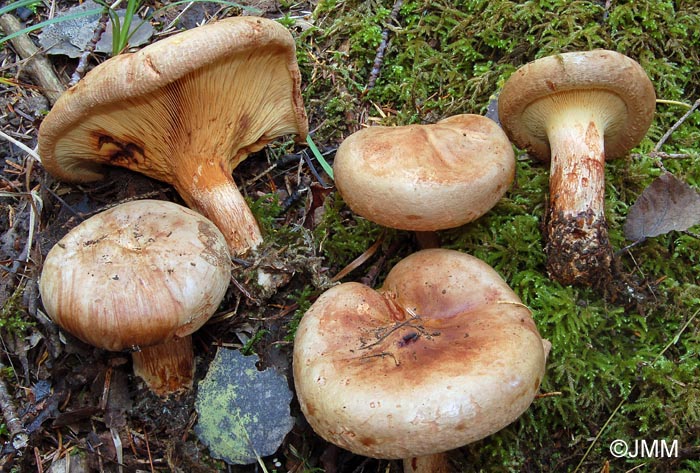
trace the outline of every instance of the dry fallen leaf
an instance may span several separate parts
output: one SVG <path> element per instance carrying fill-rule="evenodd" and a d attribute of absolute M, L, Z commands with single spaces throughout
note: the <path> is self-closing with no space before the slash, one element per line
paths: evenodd
<path fill-rule="evenodd" d="M 46 49 L 46 54 L 59 55 L 64 55 L 75 58 L 80 57 L 92 38 L 100 17 L 99 10 L 102 6 L 90 0 L 88 0 L 63 12 L 56 17 L 76 15 L 94 10 L 99 13 L 94 15 L 84 16 L 62 20 L 46 26 L 39 35 L 39 44 Z M 147 43 L 155 31 L 150 23 L 135 16 L 129 30 L 129 46 L 133 47 Z M 93 50 L 102 53 L 111 53 L 113 36 L 112 25 L 109 21 L 104 32 Z M 115 11 L 122 23 L 126 14 L 126 10 L 122 9 Z"/>
<path fill-rule="evenodd" d="M 642 193 L 630 209 L 623 228 L 625 237 L 630 240 L 637 241 L 667 233 L 674 230 L 682 231 L 700 223 L 700 193 L 691 186 L 668 173 L 664 173 L 652 182 Z"/>

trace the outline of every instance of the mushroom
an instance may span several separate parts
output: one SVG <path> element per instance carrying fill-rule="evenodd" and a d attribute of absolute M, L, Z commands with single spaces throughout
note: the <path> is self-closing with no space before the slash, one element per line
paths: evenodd
<path fill-rule="evenodd" d="M 213 223 L 194 211 L 170 202 L 151 200 L 141 200 L 122 204 L 88 218 L 70 231 L 49 252 L 44 263 L 40 281 L 40 292 L 46 312 L 60 327 L 88 344 L 110 351 L 133 350 L 133 369 L 154 393 L 165 395 L 191 387 L 194 367 L 191 334 L 200 328 L 214 313 L 225 294 L 230 281 L 231 260 L 225 238 Z"/>
<path fill-rule="evenodd" d="M 541 338 L 528 309 L 493 269 L 479 259 L 454 250 L 430 249 L 419 251 L 400 261 L 389 273 L 382 288 L 376 291 L 362 284 L 350 282 L 335 286 L 321 295 L 302 318 L 295 336 L 293 358 L 294 381 L 302 412 L 315 432 L 328 441 L 357 454 L 375 458 L 403 459 L 406 471 L 432 472 L 445 471 L 446 459 L 442 453 L 488 436 L 516 420 L 530 405 L 542 380 L 550 344 Z"/>
<path fill-rule="evenodd" d="M 122 166 L 173 185 L 187 204 L 213 221 L 225 235 L 232 254 L 242 254 L 262 241 L 260 229 L 231 175 L 233 169 L 251 153 L 259 150 L 275 138 L 287 134 L 296 134 L 303 140 L 309 129 L 300 91 L 300 76 L 296 60 L 294 39 L 286 28 L 274 21 L 255 17 L 233 17 L 182 32 L 150 45 L 135 53 L 116 56 L 97 66 L 59 99 L 40 127 L 39 150 L 45 169 L 59 179 L 71 182 L 87 182 L 103 178 L 99 165 L 108 164 Z"/>
<path fill-rule="evenodd" d="M 506 136 L 494 121 L 478 115 L 465 114 L 449 117 L 434 124 L 391 127 L 377 126 L 363 129 L 345 138 L 337 151 L 333 167 L 335 183 L 343 199 L 354 212 L 380 225 L 404 230 L 433 231 L 456 227 L 472 221 L 486 213 L 499 201 L 514 179 L 515 163 L 512 147 Z"/>
<path fill-rule="evenodd" d="M 655 95 L 653 85 L 640 65 L 632 59 L 614 51 L 596 50 L 585 52 L 570 52 L 542 58 L 521 67 L 507 80 L 499 97 L 499 118 L 506 133 L 516 146 L 526 149 L 535 157 L 544 161 L 551 160 L 550 169 L 549 204 L 546 220 L 546 247 L 548 271 L 553 278 L 565 284 L 600 285 L 610 280 L 613 252 L 608 237 L 608 227 L 604 213 L 604 168 L 605 160 L 622 156 L 639 143 L 645 135 L 653 119 L 655 107 Z"/>

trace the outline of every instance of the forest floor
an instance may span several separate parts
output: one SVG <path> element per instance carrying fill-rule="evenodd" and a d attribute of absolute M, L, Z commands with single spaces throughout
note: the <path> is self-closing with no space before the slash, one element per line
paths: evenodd
<path fill-rule="evenodd" d="M 441 246 L 473 254 L 493 266 L 530 309 L 540 331 L 553 345 L 540 395 L 521 418 L 493 436 L 450 453 L 456 471 L 588 472 L 629 471 L 696 472 L 700 470 L 700 242 L 698 224 L 667 231 L 631 246 L 622 231 L 630 208 L 655 178 L 668 173 L 697 191 L 700 186 L 700 56 L 700 7 L 693 1 L 419 1 L 394 2 L 329 0 L 302 2 L 260 0 L 233 6 L 210 2 L 144 1 L 136 15 L 148 15 L 155 33 L 147 42 L 227 16 L 254 14 L 280 21 L 296 39 L 303 94 L 313 140 L 330 164 L 341 140 L 365 126 L 428 123 L 459 113 L 493 114 L 494 98 L 508 76 L 524 63 L 553 53 L 600 48 L 616 50 L 637 60 L 650 76 L 659 99 L 653 124 L 643 141 L 627 156 L 606 166 L 606 211 L 617 268 L 625 282 L 625 293 L 559 284 L 547 275 L 542 235 L 550 169 L 519 149 L 515 182 L 498 205 L 478 221 L 437 234 Z M 44 259 L 54 244 L 81 221 L 118 203 L 147 198 L 184 203 L 172 187 L 123 168 L 111 168 L 101 182 L 78 185 L 62 183 L 45 172 L 40 162 L 11 139 L 35 150 L 39 125 L 54 102 L 14 43 L 3 43 L 0 52 L 0 132 L 0 193 L 0 397 L 5 423 L 0 425 L 0 471 L 182 471 L 399 472 L 401 462 L 363 458 L 331 445 L 313 434 L 294 399 L 290 407 L 295 424 L 276 452 L 249 466 L 233 466 L 213 457 L 194 431 L 196 390 L 164 400 L 148 391 L 132 372 L 130 355 L 96 349 L 59 330 L 46 315 L 37 289 Z M 318 295 L 338 281 L 356 281 L 378 288 L 395 262 L 422 248 L 413 232 L 385 229 L 352 213 L 335 190 L 332 179 L 304 145 L 289 139 L 274 142 L 239 165 L 233 175 L 264 231 L 263 251 L 279 277 L 276 291 L 260 292 L 242 264 L 234 272 L 234 281 L 214 317 L 194 335 L 196 366 L 195 386 L 201 381 L 220 346 L 259 356 L 258 366 L 284 374 L 293 390 L 291 359 L 295 326 Z M 36 2 L 9 11 L 25 26 L 36 24 L 78 4 L 72 1 Z M 60 85 L 67 87 L 79 59 L 43 53 Z M 610 446 L 621 440 L 632 446 L 643 441 L 660 449 L 645 455 L 614 455 Z M 88 70 L 111 54 L 96 53 L 88 58 Z M 27 36 L 38 46 L 37 30 Z"/>

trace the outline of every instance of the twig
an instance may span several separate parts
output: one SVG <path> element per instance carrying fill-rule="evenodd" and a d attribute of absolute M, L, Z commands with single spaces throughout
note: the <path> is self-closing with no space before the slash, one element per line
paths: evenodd
<path fill-rule="evenodd" d="M 665 159 L 674 160 L 690 159 L 694 157 L 694 155 L 685 153 L 676 153 L 654 152 L 650 152 L 649 155 L 651 157 L 660 159 L 665 160 Z M 642 155 L 638 153 L 634 153 L 630 156 L 635 159 L 642 157 Z"/>
<path fill-rule="evenodd" d="M 230 279 L 233 285 L 249 300 L 259 305 L 260 301 L 253 296 L 246 288 L 243 284 L 238 281 L 232 274 Z"/>
<path fill-rule="evenodd" d="M 17 450 L 25 448 L 28 444 L 28 435 L 18 416 L 11 397 L 8 392 L 4 377 L 0 377 L 0 408 L 5 419 L 5 423 L 10 433 L 12 446 Z M 4 364 L 0 360 L 0 371 L 5 369 Z"/>
<path fill-rule="evenodd" d="M 370 257 L 374 255 L 384 240 L 387 232 L 383 232 L 377 240 L 365 251 L 361 255 L 356 258 L 335 275 L 331 280 L 331 282 L 336 282 L 340 280 L 351 272 L 356 269 L 367 261 Z"/>
<path fill-rule="evenodd" d="M 153 458 L 151 452 L 148 436 L 148 434 L 145 425 L 143 429 L 144 433 L 144 439 L 148 457 L 149 466 L 152 473 L 156 471 L 155 470 L 153 462 Z"/>
<path fill-rule="evenodd" d="M 378 47 L 373 65 L 365 91 L 367 91 L 373 88 L 379 76 L 383 62 L 384 55 L 388 44 L 389 28 L 385 27 L 380 35 L 382 39 Z M 391 12 L 387 23 L 396 22 L 398 14 L 404 0 L 396 0 Z"/>
<path fill-rule="evenodd" d="M 360 357 L 360 359 L 366 359 L 379 357 L 380 358 L 390 357 L 394 360 L 395 366 L 400 366 L 400 362 L 396 359 L 395 355 L 389 352 L 380 352 L 382 353 L 372 354 L 367 354 Z"/>
<path fill-rule="evenodd" d="M 53 70 L 51 64 L 40 52 L 28 35 L 22 34 L 10 40 L 17 54 L 23 59 L 27 59 L 27 64 L 26 69 L 29 73 L 38 83 L 41 87 L 44 94 L 52 105 L 53 105 L 65 89 Z M 0 16 L 0 26 L 6 35 L 8 35 L 22 30 L 22 26 L 18 20 L 13 16 L 8 14 Z"/>
<path fill-rule="evenodd" d="M 411 318 L 401 322 L 395 324 L 391 327 L 384 333 L 376 333 L 376 339 L 374 342 L 367 344 L 363 343 L 360 349 L 368 349 L 373 347 L 379 344 L 384 340 L 390 335 L 399 329 L 403 327 L 410 327 L 422 333 L 426 333 L 425 328 L 422 326 L 411 324 L 415 320 L 420 319 L 420 316 L 412 316 Z"/>
<path fill-rule="evenodd" d="M 661 148 L 670 137 L 684 122 L 694 111 L 700 107 L 700 99 L 698 99 L 682 117 L 666 132 L 655 146 L 653 150 L 654 153 L 659 153 Z"/>
<path fill-rule="evenodd" d="M 26 153 L 34 159 L 39 162 L 41 162 L 40 157 L 36 151 L 30 148 L 21 142 L 17 140 L 0 130 L 0 137 L 8 141 L 16 146 Z"/>
<path fill-rule="evenodd" d="M 656 99 L 656 103 L 659 104 L 664 104 L 681 106 L 687 108 L 691 108 L 691 105 L 681 101 L 672 100 L 664 99 Z"/>
<path fill-rule="evenodd" d="M 118 432 L 114 427 L 110 427 L 110 431 L 113 443 L 115 448 L 117 459 L 118 469 L 118 473 L 123 473 L 123 447 L 121 439 Z"/>
<path fill-rule="evenodd" d="M 320 175 L 313 165 L 311 159 L 306 150 L 303 150 L 301 154 L 305 162 L 309 168 L 313 175 L 317 180 L 324 188 L 328 187 L 328 186 L 324 179 Z"/>
<path fill-rule="evenodd" d="M 83 76 L 88 65 L 88 58 L 93 53 L 96 46 L 100 40 L 106 28 L 107 22 L 109 19 L 109 9 L 105 8 L 96 25 L 93 36 L 87 44 L 80 58 L 77 66 L 71 77 L 69 84 L 69 88 L 76 84 Z"/>

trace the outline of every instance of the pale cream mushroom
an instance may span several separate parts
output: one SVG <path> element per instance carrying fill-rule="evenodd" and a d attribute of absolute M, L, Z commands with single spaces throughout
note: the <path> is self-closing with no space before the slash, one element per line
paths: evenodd
<path fill-rule="evenodd" d="M 472 221 L 486 213 L 500 200 L 514 179 L 515 163 L 512 147 L 505 134 L 493 120 L 477 115 L 466 114 L 449 117 L 434 124 L 391 127 L 377 126 L 363 129 L 347 137 L 337 151 L 333 167 L 336 185 L 343 199 L 354 212 L 380 225 L 404 230 L 433 231 L 456 227 Z"/>
<path fill-rule="evenodd" d="M 565 284 L 601 285 L 610 281 L 613 250 L 608 238 L 608 227 L 604 212 L 604 168 L 606 159 L 622 157 L 643 139 L 653 119 L 655 107 L 655 95 L 653 85 L 640 65 L 632 59 L 614 51 L 595 50 L 593 51 L 564 53 L 539 59 L 520 68 L 507 80 L 499 97 L 499 118 L 507 134 L 516 146 L 526 149 L 538 159 L 550 161 L 549 205 L 546 218 L 546 247 L 548 271 L 553 278 Z"/>
<path fill-rule="evenodd" d="M 389 273 L 382 288 L 377 291 L 358 283 L 345 283 L 334 287 L 321 295 L 302 318 L 295 336 L 293 366 L 296 391 L 302 411 L 315 432 L 328 441 L 357 454 L 375 458 L 404 459 L 404 470 L 434 473 L 447 470 L 447 460 L 443 453 L 491 435 L 516 420 L 530 405 L 541 384 L 550 343 L 542 339 L 528 310 L 516 295 L 492 268 L 477 258 L 453 250 L 429 249 L 412 254 L 397 264 Z"/>
<path fill-rule="evenodd" d="M 62 95 L 40 126 L 39 151 L 46 170 L 59 179 L 71 182 L 87 182 L 102 178 L 101 164 L 124 166 L 173 185 L 188 205 L 211 219 L 225 235 L 232 254 L 244 253 L 261 242 L 260 229 L 231 175 L 233 169 L 252 152 L 258 151 L 278 136 L 294 134 L 302 141 L 309 130 L 300 90 L 300 79 L 293 38 L 287 29 L 275 21 L 254 17 L 233 17 L 183 32 L 152 44 L 135 53 L 116 56 L 95 67 L 77 84 Z"/>
<path fill-rule="evenodd" d="M 230 281 L 231 260 L 225 238 L 213 223 L 194 211 L 167 201 L 144 200 L 122 204 L 93 216 L 76 226 L 50 250 L 44 262 L 40 283 L 41 298 L 46 312 L 60 327 L 88 344 L 110 351 L 133 350 L 133 369 L 155 393 L 164 395 L 190 388 L 192 384 L 194 365 L 191 334 L 200 328 L 215 312 L 225 294 Z"/>

